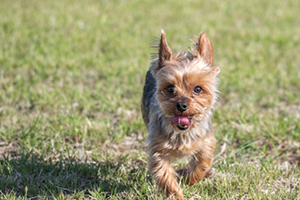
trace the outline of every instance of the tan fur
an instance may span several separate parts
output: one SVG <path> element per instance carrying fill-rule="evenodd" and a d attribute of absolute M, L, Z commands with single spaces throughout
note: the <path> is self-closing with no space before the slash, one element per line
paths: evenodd
<path fill-rule="evenodd" d="M 217 99 L 217 88 L 218 82 L 217 75 L 219 72 L 219 68 L 213 65 L 213 49 L 210 41 L 205 33 L 202 33 L 195 44 L 195 48 L 190 52 L 180 52 L 174 55 L 166 41 L 165 33 L 162 31 L 157 60 L 153 62 L 149 70 L 152 74 L 149 80 L 155 79 L 155 93 L 151 90 L 150 83 L 145 84 L 142 106 L 143 117 L 149 132 L 147 139 L 149 156 L 149 160 L 148 167 L 160 189 L 165 192 L 167 196 L 174 195 L 179 200 L 184 199 L 183 193 L 175 178 L 177 171 L 177 174 L 186 176 L 186 182 L 190 185 L 194 185 L 201 179 L 210 175 L 209 170 L 212 164 L 213 155 L 216 141 L 214 136 L 210 119 L 211 117 L 211 111 Z M 170 122 L 175 115 L 179 115 L 192 116 L 191 124 L 187 130 L 179 130 L 176 126 L 172 126 Z M 171 162 L 173 158 L 179 158 L 185 156 L 191 156 L 191 160 L 187 168 L 175 171 L 171 166 Z M 188 109 L 181 113 L 176 108 L 176 103 L 183 101 L 188 104 Z M 203 90 L 199 95 L 193 92 L 195 86 L 200 86 Z M 168 92 L 167 89 L 170 85 L 174 86 L 176 92 L 172 93 Z M 152 97 L 150 92 L 153 92 Z"/>

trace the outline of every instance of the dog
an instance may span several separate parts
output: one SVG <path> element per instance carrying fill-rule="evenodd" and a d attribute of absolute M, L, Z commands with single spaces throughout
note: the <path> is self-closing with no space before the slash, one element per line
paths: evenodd
<path fill-rule="evenodd" d="M 189 51 L 174 53 L 167 44 L 165 32 L 162 29 L 157 53 L 147 73 L 143 93 L 141 107 L 144 122 L 149 132 L 146 141 L 149 155 L 148 168 L 161 191 L 165 192 L 167 197 L 174 196 L 179 200 L 185 199 L 181 188 L 176 180 L 176 176 L 181 176 L 185 177 L 186 183 L 190 185 L 196 184 L 199 180 L 210 176 L 212 163 L 216 140 L 214 136 L 211 119 L 213 107 L 217 100 L 218 96 L 218 75 L 220 71 L 218 67 L 214 65 L 213 54 L 213 47 L 207 35 L 203 31 L 193 44 L 193 48 Z M 187 168 L 178 169 L 176 172 L 171 165 L 172 159 L 185 157 L 190 155 L 191 159 Z"/>

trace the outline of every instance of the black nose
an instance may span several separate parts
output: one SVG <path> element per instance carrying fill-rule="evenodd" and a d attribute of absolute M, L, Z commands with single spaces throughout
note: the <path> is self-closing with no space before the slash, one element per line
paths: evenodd
<path fill-rule="evenodd" d="M 185 102 L 177 102 L 176 107 L 178 111 L 183 112 L 187 110 L 188 108 L 188 104 Z"/>

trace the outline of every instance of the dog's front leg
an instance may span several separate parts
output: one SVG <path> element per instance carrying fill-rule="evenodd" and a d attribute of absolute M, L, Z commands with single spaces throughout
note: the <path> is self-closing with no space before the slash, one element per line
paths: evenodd
<path fill-rule="evenodd" d="M 212 174 L 209 170 L 212 165 L 213 155 L 213 154 L 215 147 L 215 140 L 216 139 L 212 138 L 209 143 L 197 151 L 192 155 L 192 160 L 190 161 L 188 170 L 187 174 L 188 176 L 186 182 L 191 186 L 197 183 L 200 179 L 209 177 Z"/>
<path fill-rule="evenodd" d="M 183 200 L 185 199 L 183 195 L 183 193 L 179 185 L 174 177 L 175 172 L 173 168 L 171 167 L 170 158 L 165 154 L 164 153 L 153 150 L 151 150 L 149 154 L 149 160 L 148 167 L 151 172 L 152 173 L 155 180 L 160 189 L 165 192 L 168 197 L 172 195 L 176 196 L 177 200 Z"/>

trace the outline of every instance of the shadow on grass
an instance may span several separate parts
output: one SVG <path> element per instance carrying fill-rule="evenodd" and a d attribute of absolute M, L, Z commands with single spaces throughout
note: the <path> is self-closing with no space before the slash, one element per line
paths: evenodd
<path fill-rule="evenodd" d="M 116 196 L 120 197 L 129 190 L 133 188 L 139 189 L 138 183 L 142 181 L 144 183 L 148 177 L 146 168 L 146 164 L 131 160 L 126 156 L 119 157 L 116 161 L 111 160 L 102 162 L 96 161 L 79 161 L 72 157 L 68 158 L 58 157 L 55 162 L 51 159 L 46 160 L 42 157 L 33 156 L 32 153 L 25 153 L 15 158 L 9 158 L 5 157 L 0 160 L 0 186 L 2 194 L 13 194 L 17 196 L 23 196 L 31 198 L 52 197 L 71 195 L 73 197 L 81 199 L 90 196 L 104 198 L 111 196 Z"/>

